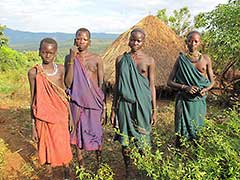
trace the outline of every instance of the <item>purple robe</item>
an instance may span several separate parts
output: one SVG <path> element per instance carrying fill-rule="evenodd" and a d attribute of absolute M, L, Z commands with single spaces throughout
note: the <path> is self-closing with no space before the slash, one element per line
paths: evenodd
<path fill-rule="evenodd" d="M 102 134 L 101 117 L 103 108 L 103 104 L 104 94 L 101 89 L 92 83 L 83 64 L 81 63 L 79 59 L 75 59 L 74 68 L 74 76 L 72 85 L 69 92 L 71 99 L 70 106 L 73 118 L 75 124 L 76 132 L 71 135 L 71 144 L 77 145 L 80 149 L 91 150 L 97 150 L 101 149 L 102 143 Z"/>

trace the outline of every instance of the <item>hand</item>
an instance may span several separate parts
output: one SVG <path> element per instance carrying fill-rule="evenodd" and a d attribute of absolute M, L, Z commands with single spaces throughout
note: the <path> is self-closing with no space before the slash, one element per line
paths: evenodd
<path fill-rule="evenodd" d="M 113 129 L 115 126 L 116 121 L 115 123 L 115 117 L 116 115 L 114 110 L 112 109 L 110 117 L 111 122 Z"/>
<path fill-rule="evenodd" d="M 37 143 L 39 139 L 38 138 L 38 137 L 35 125 L 32 127 L 32 140 L 36 143 Z"/>
<path fill-rule="evenodd" d="M 107 123 L 107 112 L 105 107 L 104 106 L 103 111 L 101 117 L 101 123 L 102 125 L 106 125 Z"/>
<path fill-rule="evenodd" d="M 200 89 L 196 86 L 187 86 L 185 89 L 185 91 L 191 94 L 194 94 L 198 92 L 199 90 Z"/>
<path fill-rule="evenodd" d="M 69 117 L 69 131 L 71 134 L 75 131 L 75 127 L 72 116 L 70 114 Z"/>
<path fill-rule="evenodd" d="M 70 59 L 73 60 L 74 60 L 77 55 L 79 52 L 78 47 L 74 45 L 74 47 L 73 45 L 70 49 Z"/>
<path fill-rule="evenodd" d="M 151 125 L 154 126 L 156 122 L 157 116 L 157 114 L 155 110 L 154 110 L 152 114 Z"/>
<path fill-rule="evenodd" d="M 200 94 L 202 97 L 205 96 L 208 90 L 207 88 L 203 88 L 200 92 Z"/>

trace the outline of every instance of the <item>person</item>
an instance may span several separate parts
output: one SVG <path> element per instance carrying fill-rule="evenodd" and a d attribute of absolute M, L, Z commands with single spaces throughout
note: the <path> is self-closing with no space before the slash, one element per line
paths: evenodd
<path fill-rule="evenodd" d="M 210 59 L 208 55 L 200 53 L 198 50 L 201 44 L 201 39 L 199 31 L 191 31 L 187 36 L 186 43 L 188 50 L 186 54 L 182 53 L 178 57 L 174 66 L 169 76 L 167 85 L 178 90 L 176 97 L 175 110 L 175 132 L 177 133 L 176 144 L 177 148 L 181 146 L 180 139 L 182 136 L 189 140 L 197 139 L 197 132 L 200 127 L 203 126 L 204 120 L 206 113 L 206 100 L 207 92 L 213 87 L 214 83 L 214 76 L 212 68 L 212 64 Z"/>
<path fill-rule="evenodd" d="M 65 89 L 64 82 L 64 66 L 54 62 L 57 54 L 57 42 L 53 39 L 49 38 L 45 38 L 40 41 L 39 55 L 42 59 L 42 63 L 31 68 L 28 72 L 28 77 L 30 86 L 31 102 L 32 133 L 32 138 L 34 142 L 38 143 L 38 153 L 40 164 L 47 164 L 48 175 L 52 176 L 52 167 L 59 166 L 64 166 L 65 168 L 64 173 L 65 179 L 69 179 L 69 172 L 68 165 L 72 158 L 72 154 L 70 144 L 70 137 L 69 128 L 73 130 L 72 122 L 68 100 L 64 90 Z"/>
<path fill-rule="evenodd" d="M 102 59 L 98 55 L 88 52 L 88 48 L 90 44 L 90 33 L 88 29 L 84 28 L 81 28 L 76 31 L 74 42 L 74 46 L 70 50 L 70 54 L 66 56 L 65 61 L 66 73 L 65 79 L 65 83 L 68 88 L 68 92 L 71 97 L 70 105 L 73 117 L 74 124 L 76 128 L 76 132 L 71 135 L 71 143 L 76 145 L 78 162 L 80 167 L 84 166 L 83 155 L 83 150 L 90 151 L 95 151 L 97 159 L 97 167 L 101 161 L 101 153 L 103 137 L 102 127 L 101 122 L 104 118 L 105 112 L 104 94 L 102 90 L 103 82 L 103 64 Z"/>
<path fill-rule="evenodd" d="M 117 128 L 120 132 L 116 134 L 116 139 L 121 143 L 122 147 L 122 153 L 125 165 L 126 171 L 126 176 L 129 177 L 130 169 L 129 170 L 130 160 L 129 156 L 130 150 L 129 146 L 131 143 L 131 139 L 134 138 L 134 143 L 141 153 L 141 144 L 145 143 L 150 145 L 150 140 L 151 124 L 154 125 L 156 121 L 156 97 L 154 80 L 155 72 L 155 63 L 153 58 L 143 52 L 142 49 L 145 39 L 145 33 L 141 28 L 136 28 L 131 31 L 128 45 L 131 49 L 130 52 L 125 52 L 124 54 L 117 57 L 115 65 L 116 71 L 116 75 L 111 114 L 111 120 L 113 127 Z"/>

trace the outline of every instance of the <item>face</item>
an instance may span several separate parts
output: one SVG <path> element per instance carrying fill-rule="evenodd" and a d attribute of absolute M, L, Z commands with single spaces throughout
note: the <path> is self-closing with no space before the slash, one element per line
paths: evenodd
<path fill-rule="evenodd" d="M 55 45 L 54 44 L 50 44 L 46 42 L 43 42 L 39 50 L 39 55 L 42 59 L 44 64 L 48 64 L 53 62 L 55 59 L 57 53 L 57 49 Z"/>
<path fill-rule="evenodd" d="M 89 35 L 88 33 L 84 31 L 82 31 L 78 32 L 78 33 L 75 40 L 75 44 L 78 48 L 80 51 L 86 50 L 90 44 L 90 40 Z"/>
<path fill-rule="evenodd" d="M 199 47 L 201 43 L 200 35 L 196 33 L 193 33 L 187 40 L 187 46 L 189 51 L 192 52 L 196 51 Z"/>
<path fill-rule="evenodd" d="M 132 51 L 136 51 L 142 48 L 142 47 L 144 43 L 144 35 L 140 32 L 133 32 L 130 37 L 129 42 L 129 44 L 128 44 Z"/>

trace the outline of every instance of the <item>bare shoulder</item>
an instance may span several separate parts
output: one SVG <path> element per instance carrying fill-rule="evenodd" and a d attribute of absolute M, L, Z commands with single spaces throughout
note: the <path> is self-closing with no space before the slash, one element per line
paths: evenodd
<path fill-rule="evenodd" d="M 203 60 L 207 62 L 207 64 L 211 63 L 211 61 L 210 57 L 206 54 L 202 54 Z"/>
<path fill-rule="evenodd" d="M 116 63 L 117 63 L 122 59 L 123 55 L 124 54 L 120 55 L 116 58 Z"/>
<path fill-rule="evenodd" d="M 28 77 L 31 78 L 31 79 L 36 77 L 37 71 L 35 67 L 32 67 L 28 72 Z"/>
<path fill-rule="evenodd" d="M 61 64 L 57 64 L 58 69 L 60 72 L 64 72 L 64 65 Z"/>
<path fill-rule="evenodd" d="M 145 61 L 149 63 L 147 64 L 155 64 L 155 61 L 153 57 L 149 55 L 144 53 L 143 55 L 145 60 L 147 60 Z"/>
<path fill-rule="evenodd" d="M 69 54 L 65 56 L 65 63 L 67 63 L 70 59 L 70 54 Z"/>
<path fill-rule="evenodd" d="M 97 53 L 88 52 L 88 56 L 91 58 L 97 59 L 101 58 L 100 55 L 96 54 Z"/>

